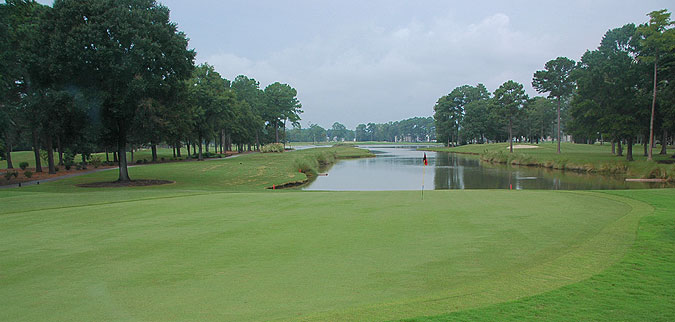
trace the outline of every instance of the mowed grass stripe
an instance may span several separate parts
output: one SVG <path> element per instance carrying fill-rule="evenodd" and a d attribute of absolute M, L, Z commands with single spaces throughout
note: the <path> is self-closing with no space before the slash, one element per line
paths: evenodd
<path fill-rule="evenodd" d="M 326 319 L 383 319 L 430 314 L 509 300 L 538 293 L 589 277 L 617 261 L 634 235 L 636 218 L 645 214 L 630 209 L 649 209 L 618 198 L 614 201 L 589 192 L 569 193 L 526 191 L 430 191 L 421 202 L 418 192 L 264 193 L 211 194 L 39 211 L 0 217 L 0 299 L 0 320 L 213 320 Z M 37 196 L 25 195 L 25 203 Z"/>
<path fill-rule="evenodd" d="M 636 239 L 620 262 L 597 274 L 581 282 L 568 285 L 546 293 L 509 302 L 446 314 L 410 319 L 406 321 L 511 321 L 534 320 L 559 321 L 675 321 L 675 265 L 675 219 L 675 190 L 671 189 L 624 191 L 607 191 L 603 193 L 633 199 L 650 204 L 655 209 L 652 214 L 641 219 Z"/>

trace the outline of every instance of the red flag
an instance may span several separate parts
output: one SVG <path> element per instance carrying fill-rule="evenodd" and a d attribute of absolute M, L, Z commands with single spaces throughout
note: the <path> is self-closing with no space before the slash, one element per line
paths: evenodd
<path fill-rule="evenodd" d="M 426 167 L 428 165 L 428 161 L 427 158 L 426 153 L 424 153 L 423 162 Z"/>

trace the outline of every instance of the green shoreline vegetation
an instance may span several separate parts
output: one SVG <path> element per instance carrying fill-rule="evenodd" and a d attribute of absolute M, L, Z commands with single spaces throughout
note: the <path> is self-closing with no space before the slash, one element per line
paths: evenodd
<path fill-rule="evenodd" d="M 645 156 L 634 154 L 635 161 L 628 162 L 622 157 L 611 154 L 611 148 L 609 144 L 601 145 L 597 144 L 593 145 L 584 144 L 562 143 L 562 154 L 556 154 L 556 143 L 526 144 L 522 145 L 533 146 L 537 148 L 515 149 L 513 154 L 508 152 L 509 143 L 497 143 L 493 144 L 473 144 L 454 147 L 437 147 L 421 148 L 420 150 L 457 153 L 477 155 L 483 161 L 494 163 L 528 166 L 542 167 L 554 169 L 617 175 L 621 175 L 633 178 L 649 178 L 664 179 L 670 181 L 675 181 L 675 165 L 660 162 L 673 162 L 671 148 L 668 155 L 654 155 L 655 162 L 647 161 Z"/>

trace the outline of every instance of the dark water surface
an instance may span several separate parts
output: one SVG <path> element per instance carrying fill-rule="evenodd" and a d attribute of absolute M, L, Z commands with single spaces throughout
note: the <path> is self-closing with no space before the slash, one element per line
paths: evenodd
<path fill-rule="evenodd" d="M 327 170 L 328 176 L 320 176 L 313 182 L 303 190 L 363 191 L 370 190 L 421 190 L 424 183 L 424 190 L 463 189 L 531 189 L 556 190 L 600 190 L 672 187 L 662 183 L 625 182 L 625 177 L 606 176 L 533 167 L 498 165 L 481 162 L 478 157 L 442 152 L 427 152 L 428 166 L 424 167 L 422 159 L 425 152 L 417 151 L 418 146 L 364 146 L 377 156 L 372 158 L 339 161 Z"/>

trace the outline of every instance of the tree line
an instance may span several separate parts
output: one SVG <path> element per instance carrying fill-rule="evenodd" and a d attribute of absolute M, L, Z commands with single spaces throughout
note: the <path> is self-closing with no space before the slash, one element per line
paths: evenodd
<path fill-rule="evenodd" d="M 8 168 L 13 168 L 11 154 L 15 146 L 32 148 L 35 155 L 36 172 L 42 172 L 40 151 L 46 151 L 49 173 L 55 173 L 55 150 L 60 164 L 64 162 L 64 153 L 81 154 L 83 163 L 92 152 L 111 151 L 114 159 L 119 165 L 119 181 L 129 181 L 126 152 L 142 146 L 151 146 L 153 161 L 157 161 L 157 145 L 164 144 L 171 146 L 176 156 L 181 158 L 181 148 L 187 148 L 187 157 L 203 158 L 203 148 L 214 144 L 219 151 L 236 149 L 240 151 L 283 140 L 286 127 L 299 122 L 302 111 L 296 90 L 287 84 L 276 82 L 262 89 L 255 79 L 240 75 L 231 81 L 224 78 L 208 63 L 195 66 L 195 51 L 188 48 L 188 39 L 169 18 L 169 9 L 153 0 L 56 0 L 51 8 L 31 0 L 7 0 L 0 8 L 0 134 L 0 154 L 6 158 Z"/>
<path fill-rule="evenodd" d="M 559 154 L 562 131 L 571 136 L 575 142 L 592 143 L 599 141 L 608 141 L 612 143 L 612 153 L 623 155 L 623 144 L 626 148 L 626 160 L 633 160 L 633 144 L 641 141 L 645 148 L 644 154 L 651 160 L 653 148 L 658 138 L 661 148 L 661 154 L 665 154 L 675 128 L 675 30 L 668 11 L 664 9 L 648 13 L 649 21 L 641 25 L 629 24 L 609 30 L 603 37 L 597 49 L 586 51 L 579 62 L 563 57 L 559 57 L 546 63 L 543 70 L 535 71 L 531 85 L 540 93 L 547 93 L 549 97 L 529 97 L 523 89 L 523 85 L 511 80 L 504 83 L 491 94 L 483 84 L 460 86 L 438 99 L 434 107 L 434 115 L 438 140 L 449 146 L 468 143 L 511 142 L 518 140 L 537 142 L 548 137 L 556 138 Z"/>
<path fill-rule="evenodd" d="M 404 142 L 427 142 L 435 140 L 436 132 L 434 120 L 432 117 L 415 117 L 398 121 L 392 121 L 385 123 L 376 123 L 358 124 L 355 130 L 348 129 L 346 126 L 338 122 L 334 122 L 331 128 L 326 129 L 316 124 L 312 124 L 307 128 L 302 128 L 298 125 L 288 132 L 289 141 L 298 142 L 352 141 L 356 141 L 360 142 L 369 141 Z"/>

